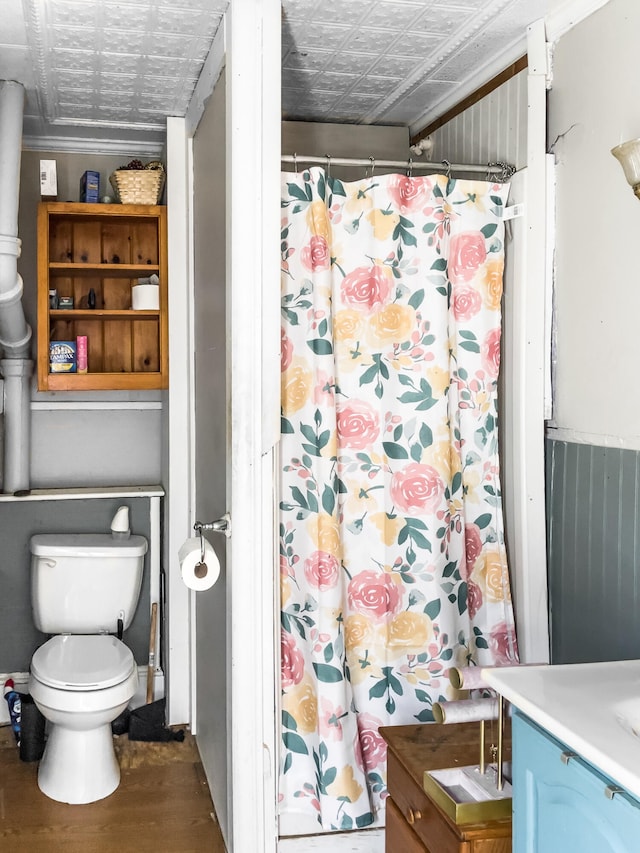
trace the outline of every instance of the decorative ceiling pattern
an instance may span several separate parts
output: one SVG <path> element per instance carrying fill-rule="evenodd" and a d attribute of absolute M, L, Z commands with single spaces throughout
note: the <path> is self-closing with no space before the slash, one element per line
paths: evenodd
<path fill-rule="evenodd" d="M 575 8 L 593 10 L 608 0 L 282 0 L 282 117 L 295 120 L 402 125 L 415 132 L 526 52 L 526 25 L 560 9 L 569 9 L 564 18 L 576 20 Z M 184 115 L 229 0 L 1 0 L 0 79 L 20 80 L 26 87 L 25 136 L 64 144 L 64 140 L 126 140 L 131 151 L 138 145 L 161 145 L 168 115 Z"/>
<path fill-rule="evenodd" d="M 229 0 L 60 0 L 2 0 L 3 4 L 12 5 L 13 21 L 23 20 L 22 34 L 16 24 L 10 32 L 0 28 L 0 52 L 13 51 L 11 59 L 22 68 L 21 80 L 26 86 L 25 132 L 34 135 L 118 138 L 122 136 L 153 140 L 163 138 L 167 116 L 184 115 Z M 17 44 L 21 36 L 23 57 Z"/>
<path fill-rule="evenodd" d="M 461 83 L 472 77 L 478 77 L 504 55 L 503 63 L 484 77 L 484 81 L 526 52 L 526 26 L 544 15 L 545 3 L 537 0 L 332 0 L 283 0 L 283 115 L 288 119 L 365 123 L 398 124 L 414 128 L 433 107 L 455 93 Z"/>

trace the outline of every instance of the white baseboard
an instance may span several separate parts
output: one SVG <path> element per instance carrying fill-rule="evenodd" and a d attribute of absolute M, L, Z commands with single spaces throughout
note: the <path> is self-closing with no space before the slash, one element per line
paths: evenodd
<path fill-rule="evenodd" d="M 138 673 L 139 681 L 138 688 L 130 704 L 131 708 L 140 707 L 146 703 L 147 666 L 138 666 Z M 15 689 L 21 693 L 28 693 L 28 672 L 14 672 L 12 673 L 0 673 L 0 694 L 2 694 L 6 680 L 11 677 L 14 681 Z M 153 699 L 157 700 L 165 696 L 165 685 L 164 672 L 157 667 L 154 671 L 154 680 Z M 10 723 L 8 705 L 4 698 L 0 698 L 0 726 L 7 725 Z"/>
<path fill-rule="evenodd" d="M 366 830 L 340 833 L 332 832 L 320 835 L 280 838 L 278 842 L 278 853 L 307 853 L 307 851 L 326 851 L 326 853 L 363 853 L 384 853 L 385 847 L 384 829 Z"/>

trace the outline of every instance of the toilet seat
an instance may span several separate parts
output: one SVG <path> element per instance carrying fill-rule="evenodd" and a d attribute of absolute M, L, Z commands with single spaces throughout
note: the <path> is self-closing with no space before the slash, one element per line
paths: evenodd
<path fill-rule="evenodd" d="M 34 653 L 31 663 L 31 671 L 33 676 L 44 685 L 61 690 L 88 691 L 105 689 L 119 684 L 127 679 L 135 668 L 135 662 L 131 650 L 117 638 L 109 635 L 59 635 L 49 640 Z"/>

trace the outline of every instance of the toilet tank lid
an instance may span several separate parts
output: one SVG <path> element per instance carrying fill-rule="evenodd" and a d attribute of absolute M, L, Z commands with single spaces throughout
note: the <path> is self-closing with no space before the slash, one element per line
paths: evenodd
<path fill-rule="evenodd" d="M 36 556 L 42 556 L 109 557 L 121 557 L 142 556 L 147 552 L 147 541 L 143 536 L 133 535 L 126 539 L 120 539 L 108 534 L 38 534 L 31 537 L 30 542 L 31 553 Z"/>

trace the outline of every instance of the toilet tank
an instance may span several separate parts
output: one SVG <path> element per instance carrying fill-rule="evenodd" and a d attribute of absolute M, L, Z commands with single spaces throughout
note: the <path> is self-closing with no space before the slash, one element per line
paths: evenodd
<path fill-rule="evenodd" d="M 110 534 L 37 534 L 30 539 L 31 561 L 31 597 L 34 622 L 39 631 L 50 634 L 70 633 L 75 634 L 116 633 L 120 618 L 126 630 L 133 619 L 140 593 L 147 542 L 144 537 L 133 535 L 125 539 L 116 538 Z"/>

